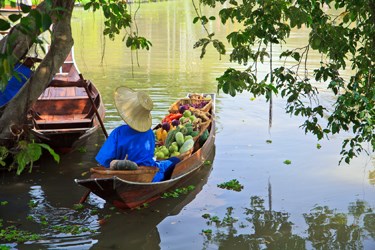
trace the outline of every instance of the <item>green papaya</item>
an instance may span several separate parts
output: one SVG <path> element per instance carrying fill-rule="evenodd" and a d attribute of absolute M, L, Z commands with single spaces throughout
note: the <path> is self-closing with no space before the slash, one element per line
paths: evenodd
<path fill-rule="evenodd" d="M 182 154 L 188 151 L 193 148 L 194 144 L 194 143 L 193 139 L 188 139 L 188 140 L 184 142 L 179 151 L 180 153 L 181 154 Z"/>
<path fill-rule="evenodd" d="M 175 139 L 178 145 L 180 146 L 184 144 L 184 136 L 182 132 L 177 132 L 175 136 Z"/>

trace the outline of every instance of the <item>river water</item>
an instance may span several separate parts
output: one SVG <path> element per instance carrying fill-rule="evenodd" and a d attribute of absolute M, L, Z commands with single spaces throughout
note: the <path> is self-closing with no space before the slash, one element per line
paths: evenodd
<path fill-rule="evenodd" d="M 216 148 L 212 166 L 205 167 L 190 181 L 196 190 L 175 199 L 159 199 L 145 208 L 128 211 L 120 211 L 91 193 L 83 209 L 74 208 L 86 190 L 74 183 L 74 178 L 86 178 L 88 169 L 95 165 L 94 156 L 105 139 L 101 131 L 91 138 L 84 148 L 63 156 L 59 165 L 46 155 L 31 172 L 16 176 L 12 173 L 1 172 L 0 200 L 9 203 L 0 207 L 0 215 L 6 225 L 17 225 L 20 229 L 42 234 L 40 240 L 23 243 L 7 243 L 11 248 L 18 249 L 344 249 L 375 249 L 375 189 L 374 170 L 375 162 L 372 156 L 362 155 L 347 165 L 339 165 L 341 144 L 346 135 L 332 136 L 329 140 L 319 141 L 301 130 L 302 119 L 286 115 L 284 109 L 285 101 L 274 97 L 272 129 L 268 128 L 268 105 L 263 98 L 253 99 L 251 95 L 244 93 L 233 98 L 220 92 L 217 97 L 217 119 Z M 136 18 L 140 34 L 151 40 L 153 45 L 150 51 L 130 52 L 119 37 L 114 42 L 101 35 L 103 17 L 98 13 L 88 13 L 78 8 L 74 11 L 73 28 L 75 43 L 75 57 L 80 71 L 97 86 L 103 97 L 106 107 L 105 127 L 109 131 L 123 123 L 114 106 L 112 96 L 116 87 L 124 85 L 139 90 L 145 90 L 154 101 L 153 120 L 155 125 L 165 115 L 169 106 L 176 99 L 184 96 L 189 92 L 217 92 L 215 78 L 221 75 L 227 67 L 237 67 L 229 62 L 227 56 L 220 59 L 211 48 L 203 60 L 199 59 L 200 52 L 192 48 L 193 43 L 205 33 L 199 25 L 192 25 L 194 11 L 190 1 L 178 0 L 173 1 L 143 4 Z M 217 185 L 235 179 L 244 186 L 241 192 L 221 189 Z M 231 29 L 231 25 L 222 26 L 218 22 L 211 26 L 222 40 Z M 333 98 L 320 85 L 320 101 L 328 106 L 333 102 Z M 303 43 L 306 32 L 292 33 L 289 45 Z M 284 164 L 284 160 L 291 160 L 291 165 Z M 136 5 L 131 7 L 134 14 Z"/>

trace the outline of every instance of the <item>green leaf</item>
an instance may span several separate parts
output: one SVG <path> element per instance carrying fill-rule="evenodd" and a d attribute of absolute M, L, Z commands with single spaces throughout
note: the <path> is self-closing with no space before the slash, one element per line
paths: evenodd
<path fill-rule="evenodd" d="M 47 30 L 51 27 L 52 23 L 52 21 L 50 15 L 46 14 L 45 14 L 41 16 L 41 32 L 43 32 Z"/>
<path fill-rule="evenodd" d="M 21 3 L 20 6 L 23 13 L 28 13 L 32 10 L 31 9 L 32 6 L 24 4 Z"/>
<path fill-rule="evenodd" d="M 59 163 L 60 159 L 60 157 L 49 145 L 41 143 L 38 143 L 39 146 L 47 150 L 53 157 L 56 162 Z"/>
<path fill-rule="evenodd" d="M 9 14 L 9 18 L 8 16 L 9 20 L 11 20 L 13 22 L 15 22 L 19 20 L 21 17 L 22 19 L 22 14 L 11 14 L 10 16 Z"/>
<path fill-rule="evenodd" d="M 9 22 L 3 19 L 0 19 L 0 30 L 5 31 L 9 29 L 11 28 L 9 27 L 11 27 Z"/>
<path fill-rule="evenodd" d="M 292 57 L 297 61 L 301 60 L 300 59 L 300 54 L 298 52 L 294 52 L 293 54 L 292 52 Z"/>
<path fill-rule="evenodd" d="M 87 3 L 83 6 L 85 11 L 86 10 L 87 10 L 91 8 L 92 4 L 93 3 L 89 2 Z"/>
<path fill-rule="evenodd" d="M 15 156 L 15 160 L 18 165 L 17 171 L 17 175 L 20 175 L 28 164 L 30 164 L 30 170 L 32 169 L 32 165 L 34 161 L 38 160 L 41 155 L 41 147 L 33 143 L 28 144 L 26 143 L 23 143 L 27 145 L 21 149 Z"/>

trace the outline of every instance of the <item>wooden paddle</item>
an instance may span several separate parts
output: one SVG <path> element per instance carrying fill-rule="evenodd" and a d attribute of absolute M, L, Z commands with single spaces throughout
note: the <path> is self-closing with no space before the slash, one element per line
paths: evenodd
<path fill-rule="evenodd" d="M 88 96 L 91 103 L 92 107 L 93 108 L 95 112 L 102 129 L 103 132 L 106 137 L 107 138 L 108 138 L 108 134 L 104 126 L 104 124 L 96 107 L 94 101 L 89 93 L 90 93 L 88 87 L 88 81 L 83 78 L 82 74 L 79 74 L 80 77 L 82 81 L 83 85 L 84 88 Z"/>
<path fill-rule="evenodd" d="M 80 78 L 82 81 L 83 86 L 88 96 L 91 103 L 92 107 L 94 110 L 100 124 L 103 132 L 106 138 L 108 138 L 108 134 L 104 126 L 104 124 L 96 107 L 94 101 L 91 96 L 88 87 L 88 81 L 83 78 L 82 74 L 79 74 Z M 85 202 L 91 192 L 91 190 L 88 190 L 81 198 L 79 202 L 79 204 L 81 204 Z"/>

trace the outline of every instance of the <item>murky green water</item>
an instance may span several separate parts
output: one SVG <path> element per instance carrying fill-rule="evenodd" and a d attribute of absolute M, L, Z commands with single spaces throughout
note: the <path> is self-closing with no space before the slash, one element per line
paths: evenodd
<path fill-rule="evenodd" d="M 58 166 L 49 157 L 45 157 L 30 175 L 26 173 L 19 177 L 1 172 L 1 200 L 7 200 L 8 204 L 0 207 L 0 215 L 7 224 L 16 225 L 23 229 L 42 234 L 42 240 L 20 244 L 10 244 L 13 248 L 27 249 L 223 249 L 375 249 L 375 181 L 369 177 L 375 166 L 372 156 L 363 155 L 348 165 L 338 166 L 340 147 L 344 134 L 319 143 L 312 135 L 306 135 L 298 128 L 302 120 L 284 114 L 283 101 L 275 97 L 272 129 L 268 130 L 268 106 L 262 98 L 251 101 L 249 94 L 242 94 L 234 98 L 219 93 L 217 103 L 217 117 L 216 152 L 212 167 L 205 168 L 191 181 L 196 187 L 195 191 L 177 199 L 161 199 L 140 210 L 120 211 L 91 194 L 83 210 L 72 209 L 86 191 L 74 183 L 74 178 L 84 178 L 90 166 L 95 166 L 94 157 L 104 139 L 100 132 L 90 140 L 85 149 L 63 156 Z M 216 92 L 215 78 L 229 65 L 227 57 L 218 60 L 218 55 L 211 50 L 203 61 L 199 59 L 199 50 L 192 50 L 192 44 L 205 33 L 200 27 L 191 25 L 194 14 L 190 1 L 177 0 L 166 2 L 143 4 L 136 21 L 140 32 L 152 41 L 154 47 L 148 52 L 138 52 L 139 68 L 135 62 L 132 76 L 132 56 L 121 40 L 111 41 L 101 36 L 101 15 L 76 10 L 74 16 L 75 57 L 81 72 L 96 85 L 101 92 L 107 109 L 105 125 L 109 132 L 122 123 L 113 105 L 112 96 L 115 88 L 124 85 L 149 93 L 155 104 L 153 115 L 155 125 L 164 115 L 174 99 L 185 96 L 187 92 Z M 216 185 L 236 178 L 244 187 L 241 192 L 220 189 Z M 304 33 L 295 33 L 289 41 L 297 45 L 303 41 Z M 323 91 L 321 95 L 321 102 L 328 104 L 333 103 L 332 96 Z M 222 32 L 230 32 L 230 26 L 221 27 L 218 23 L 214 27 Z M 72 234 L 77 228 L 91 231 Z M 283 164 L 286 159 L 292 161 L 290 165 Z M 322 147 L 317 150 L 317 143 Z"/>

